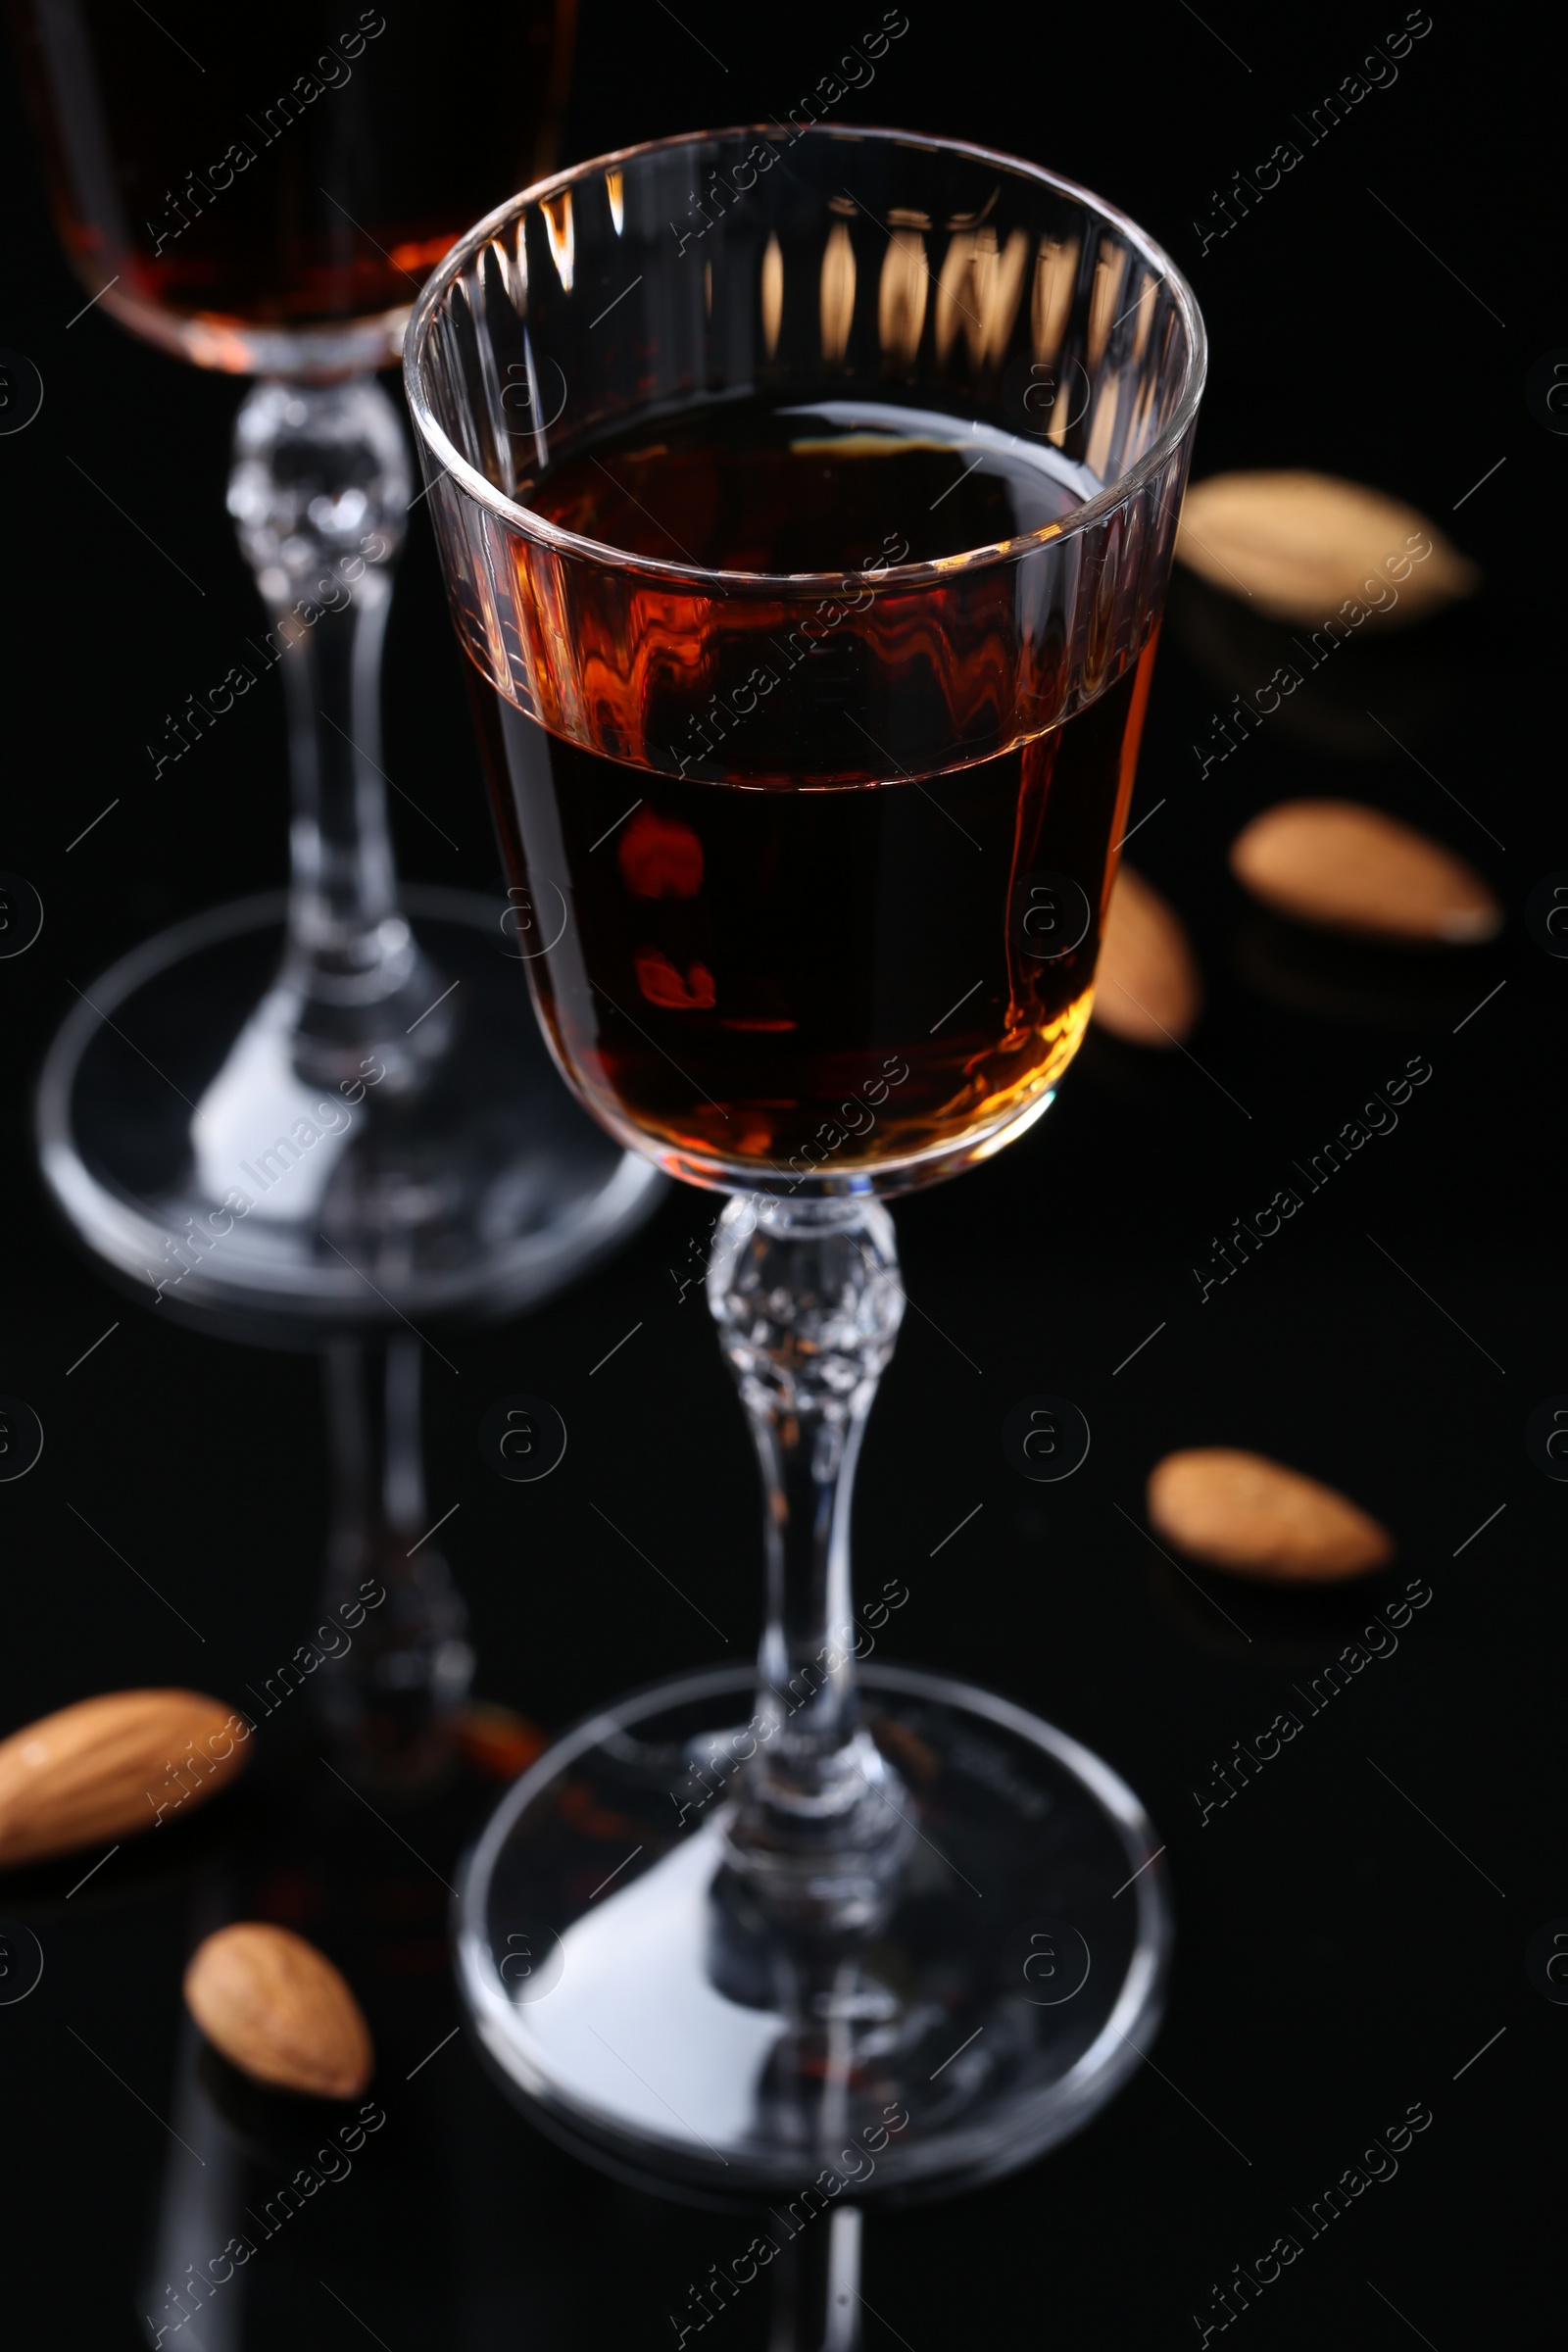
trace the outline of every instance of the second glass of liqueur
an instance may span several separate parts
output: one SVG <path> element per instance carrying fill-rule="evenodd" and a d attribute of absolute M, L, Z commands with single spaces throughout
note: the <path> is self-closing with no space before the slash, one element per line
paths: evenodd
<path fill-rule="evenodd" d="M 430 58 L 451 48 L 454 18 L 437 0 L 403 0 L 389 11 L 312 0 L 270 11 L 213 10 L 200 0 L 11 0 L 61 238 L 88 298 L 140 337 L 198 367 L 255 377 L 236 415 L 227 502 L 270 624 L 238 640 L 227 672 L 142 737 L 153 778 L 220 787 L 235 711 L 275 667 L 287 704 L 292 803 L 288 912 L 249 900 L 167 931 L 95 985 L 64 1027 L 44 1073 L 37 1123 L 44 1170 L 60 1207 L 98 1255 L 181 1312 L 222 1313 L 233 1327 L 343 1332 L 439 1313 L 510 1312 L 549 1295 L 634 1222 L 659 1187 L 646 1163 L 618 1154 L 561 1093 L 506 963 L 522 951 L 478 894 L 399 888 L 388 797 L 455 857 L 436 800 L 381 743 L 380 657 L 412 492 L 406 429 L 374 371 L 394 365 L 422 279 L 478 212 L 555 164 L 571 62 L 576 0 L 471 0 L 461 21 L 464 55 L 484 64 L 446 107 L 429 106 Z M 117 499 L 96 468 L 74 495 Z M 176 495 L 188 468 L 159 477 Z"/>
<path fill-rule="evenodd" d="M 554 1748 L 505 1801 L 464 1885 L 463 1981 L 485 2041 L 547 2127 L 600 2159 L 710 2188 L 784 2191 L 822 2163 L 856 2192 L 932 2193 L 1016 2165 L 1082 2122 L 1121 2081 L 1157 2013 L 1169 1926 L 1156 1843 L 1135 1798 L 1094 1756 L 1009 1703 L 939 1676 L 856 1663 L 896 1599 L 857 1610 L 849 1580 L 849 1492 L 860 1433 L 904 1308 L 891 1221 L 879 1199 L 984 1158 L 1039 1117 L 1082 1035 L 1126 810 L 1205 359 L 1199 313 L 1170 262 L 1125 218 L 1046 172 L 981 151 L 893 133 L 774 127 L 662 142 L 564 173 L 489 217 L 436 271 L 412 322 L 405 363 L 458 629 L 468 653 L 538 1011 L 567 1080 L 612 1133 L 691 1182 L 731 1192 L 708 1262 L 708 1293 L 763 1464 L 768 1610 L 756 1682 L 723 1668 L 621 1701 Z"/>

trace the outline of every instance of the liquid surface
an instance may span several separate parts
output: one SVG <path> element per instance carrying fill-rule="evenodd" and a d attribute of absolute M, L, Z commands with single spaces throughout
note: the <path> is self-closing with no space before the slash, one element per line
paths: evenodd
<path fill-rule="evenodd" d="M 1082 1036 L 1153 657 L 1153 643 L 1086 709 L 1017 748 L 934 777 L 835 785 L 835 747 L 864 708 L 853 616 L 802 654 L 767 700 L 768 719 L 812 789 L 678 779 L 570 745 L 475 679 L 495 804 L 513 881 L 514 938 L 561 1066 L 607 1126 L 695 1180 L 809 1193 L 869 1177 L 889 1191 L 948 1170 L 1004 1139 L 1042 1107 Z M 757 572 L 863 569 L 877 561 L 930 561 L 1059 521 L 1093 486 L 1018 442 L 926 415 L 840 402 L 771 411 L 753 403 L 710 405 L 600 444 L 533 488 L 534 503 L 569 528 L 654 557 Z M 905 692 L 934 690 L 924 645 L 942 625 L 944 583 L 923 592 Z M 973 656 L 1007 705 L 1014 648 L 995 635 Z M 626 627 L 616 575 L 605 572 L 605 645 Z M 710 648 L 677 647 L 701 668 Z"/>
<path fill-rule="evenodd" d="M 930 562 L 1000 544 L 1060 522 L 1101 486 L 1078 465 L 1008 433 L 912 408 L 847 400 L 778 406 L 749 399 L 710 403 L 552 469 L 525 500 L 561 526 L 628 553 L 710 568 L 762 573 L 833 573 L 901 562 Z"/>

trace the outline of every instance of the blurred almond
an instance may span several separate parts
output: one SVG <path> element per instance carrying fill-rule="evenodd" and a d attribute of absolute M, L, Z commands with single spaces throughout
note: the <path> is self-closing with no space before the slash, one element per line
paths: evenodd
<path fill-rule="evenodd" d="M 1150 1521 L 1156 1531 L 1190 1556 L 1230 1573 L 1249 1574 L 1276 1582 L 1332 1582 L 1361 1574 L 1386 1564 L 1394 1554 L 1394 1541 L 1382 1527 L 1338 1492 L 1264 1456 L 1239 1449 L 1213 1447 L 1179 1451 L 1164 1458 L 1150 1475 L 1147 1498 Z"/>
<path fill-rule="evenodd" d="M 1303 800 L 1280 804 L 1251 820 L 1233 844 L 1229 862 L 1238 879 L 1262 902 L 1298 920 L 1399 940 L 1467 944 L 1490 938 L 1501 927 L 1502 909 L 1484 880 L 1454 853 L 1381 811 L 1350 801 Z"/>
<path fill-rule="evenodd" d="M 1362 608 L 1361 619 L 1344 618 L 1357 629 L 1367 620 L 1412 620 L 1475 591 L 1481 574 L 1417 510 L 1371 488 L 1313 471 L 1236 471 L 1189 487 L 1175 544 L 1178 557 L 1214 587 L 1248 600 L 1255 612 L 1291 622 L 1323 625 L 1351 598 Z"/>
<path fill-rule="evenodd" d="M 453 1743 L 467 1762 L 484 1776 L 505 1782 L 515 1779 L 535 1761 L 549 1743 L 546 1733 L 513 1710 L 494 1702 L 469 1700 L 458 1712 L 451 1729 Z"/>
<path fill-rule="evenodd" d="M 126 1690 L 81 1701 L 24 1727 L 0 1743 L 0 1866 L 9 1867 L 133 1836 L 217 1792 L 240 1770 L 248 1754 L 249 1724 L 213 1697 L 178 1689 Z"/>
<path fill-rule="evenodd" d="M 1131 867 L 1123 862 L 1114 885 L 1098 963 L 1093 1020 L 1124 1041 L 1156 1047 L 1175 1047 L 1191 1032 L 1201 1008 L 1201 988 L 1196 961 L 1183 924 L 1164 899 Z"/>
<path fill-rule="evenodd" d="M 239 1923 L 216 1932 L 199 1946 L 186 1968 L 183 1989 L 187 2007 L 208 2040 L 234 2066 L 261 2082 L 319 2097 L 349 2098 L 366 2088 L 375 2063 L 368 2028 L 354 1995 L 336 1968 L 316 1947 L 289 1930 L 266 1923 Z"/>

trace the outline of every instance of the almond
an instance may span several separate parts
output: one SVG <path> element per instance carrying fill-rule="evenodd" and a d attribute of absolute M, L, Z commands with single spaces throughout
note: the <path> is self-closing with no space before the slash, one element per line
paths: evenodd
<path fill-rule="evenodd" d="M 1171 1453 L 1155 1466 L 1148 1482 L 1148 1513 L 1153 1528 L 1185 1552 L 1219 1569 L 1279 1582 L 1334 1582 L 1385 1565 L 1394 1554 L 1394 1541 L 1379 1524 L 1334 1489 L 1253 1452 L 1212 1446 Z"/>
<path fill-rule="evenodd" d="M 250 1724 L 213 1697 L 178 1689 L 121 1691 L 81 1701 L 24 1728 L 0 1743 L 0 1866 L 16 1866 L 146 1831 L 216 1792 L 239 1771 L 249 1752 Z"/>
<path fill-rule="evenodd" d="M 548 1736 L 514 1711 L 496 1703 L 469 1699 L 458 1713 L 451 1730 L 452 1741 L 466 1761 L 484 1776 L 501 1781 L 513 1781 L 531 1765 L 549 1744 Z"/>
<path fill-rule="evenodd" d="M 1130 866 L 1122 864 L 1114 886 L 1099 957 L 1093 1018 L 1102 1027 L 1129 1042 L 1162 1048 L 1176 1046 L 1192 1031 L 1201 1007 L 1201 987 L 1192 950 L 1180 918 L 1157 892 Z"/>
<path fill-rule="evenodd" d="M 349 2098 L 366 2088 L 375 2060 L 368 2029 L 355 1997 L 338 1970 L 313 1945 L 289 1930 L 266 1923 L 237 1923 L 210 1935 L 191 1957 L 182 1982 L 186 2005 L 208 2040 L 236 2067 L 261 2082 L 320 2097 Z"/>
<path fill-rule="evenodd" d="M 1231 846 L 1230 867 L 1245 887 L 1279 911 L 1302 921 L 1399 940 L 1466 944 L 1492 937 L 1501 925 L 1502 910 L 1487 884 L 1463 859 L 1418 831 L 1378 810 L 1350 801 L 1303 800 L 1280 804 L 1253 819 Z"/>
<path fill-rule="evenodd" d="M 1175 545 L 1178 557 L 1215 588 L 1245 598 L 1262 614 L 1294 623 L 1324 625 L 1351 598 L 1362 608 L 1359 616 L 1345 615 L 1358 628 L 1364 618 L 1410 620 L 1475 591 L 1481 574 L 1418 511 L 1368 487 L 1313 471 L 1239 472 L 1217 476 L 1188 488 Z"/>

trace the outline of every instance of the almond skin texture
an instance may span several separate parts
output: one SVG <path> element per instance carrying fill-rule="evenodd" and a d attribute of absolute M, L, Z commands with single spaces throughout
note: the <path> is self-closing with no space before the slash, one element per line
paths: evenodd
<path fill-rule="evenodd" d="M 1475 591 L 1481 575 L 1419 512 L 1375 490 L 1332 476 L 1299 471 L 1227 473 L 1194 485 L 1187 492 L 1176 544 L 1176 555 L 1215 588 L 1242 599 L 1263 616 L 1317 627 L 1340 615 L 1347 626 L 1411 620 Z M 1345 601 L 1354 599 L 1361 614 L 1340 614 Z"/>
<path fill-rule="evenodd" d="M 1349 801 L 1304 800 L 1282 803 L 1253 819 L 1231 846 L 1230 864 L 1238 880 L 1257 898 L 1296 920 L 1405 942 L 1468 945 L 1493 937 L 1502 924 L 1502 909 L 1483 879 L 1452 852 L 1383 812 Z"/>
<path fill-rule="evenodd" d="M 1334 1582 L 1363 1574 L 1386 1564 L 1394 1556 L 1394 1541 L 1380 1525 L 1335 1490 L 1258 1454 L 1238 1449 L 1216 1447 L 1186 1450 L 1167 1455 L 1150 1475 L 1147 1497 L 1149 1517 L 1156 1531 L 1189 1555 L 1220 1570 L 1275 1582 Z"/>
<path fill-rule="evenodd" d="M 1180 918 L 1156 891 L 1132 868 L 1123 863 L 1114 886 L 1099 959 L 1093 1020 L 1128 1042 L 1159 1048 L 1174 1048 L 1191 1032 L 1201 1008 L 1201 986 L 1192 950 Z"/>
<path fill-rule="evenodd" d="M 18 1731 L 0 1744 L 0 1868 L 31 1863 L 89 1845 L 116 1841 L 168 1822 L 227 1785 L 248 1757 L 250 1731 L 246 1721 L 211 1697 L 183 1690 L 143 1690 L 111 1693 L 79 1702 Z"/>
<path fill-rule="evenodd" d="M 368 2029 L 355 1997 L 337 1969 L 313 1945 L 288 1930 L 266 1923 L 239 1923 L 206 1937 L 188 1963 L 183 1984 L 185 2003 L 207 2039 L 237 2068 L 264 2083 L 316 2096 L 342 2099 L 359 2095 L 370 2079 L 375 2061 Z"/>

